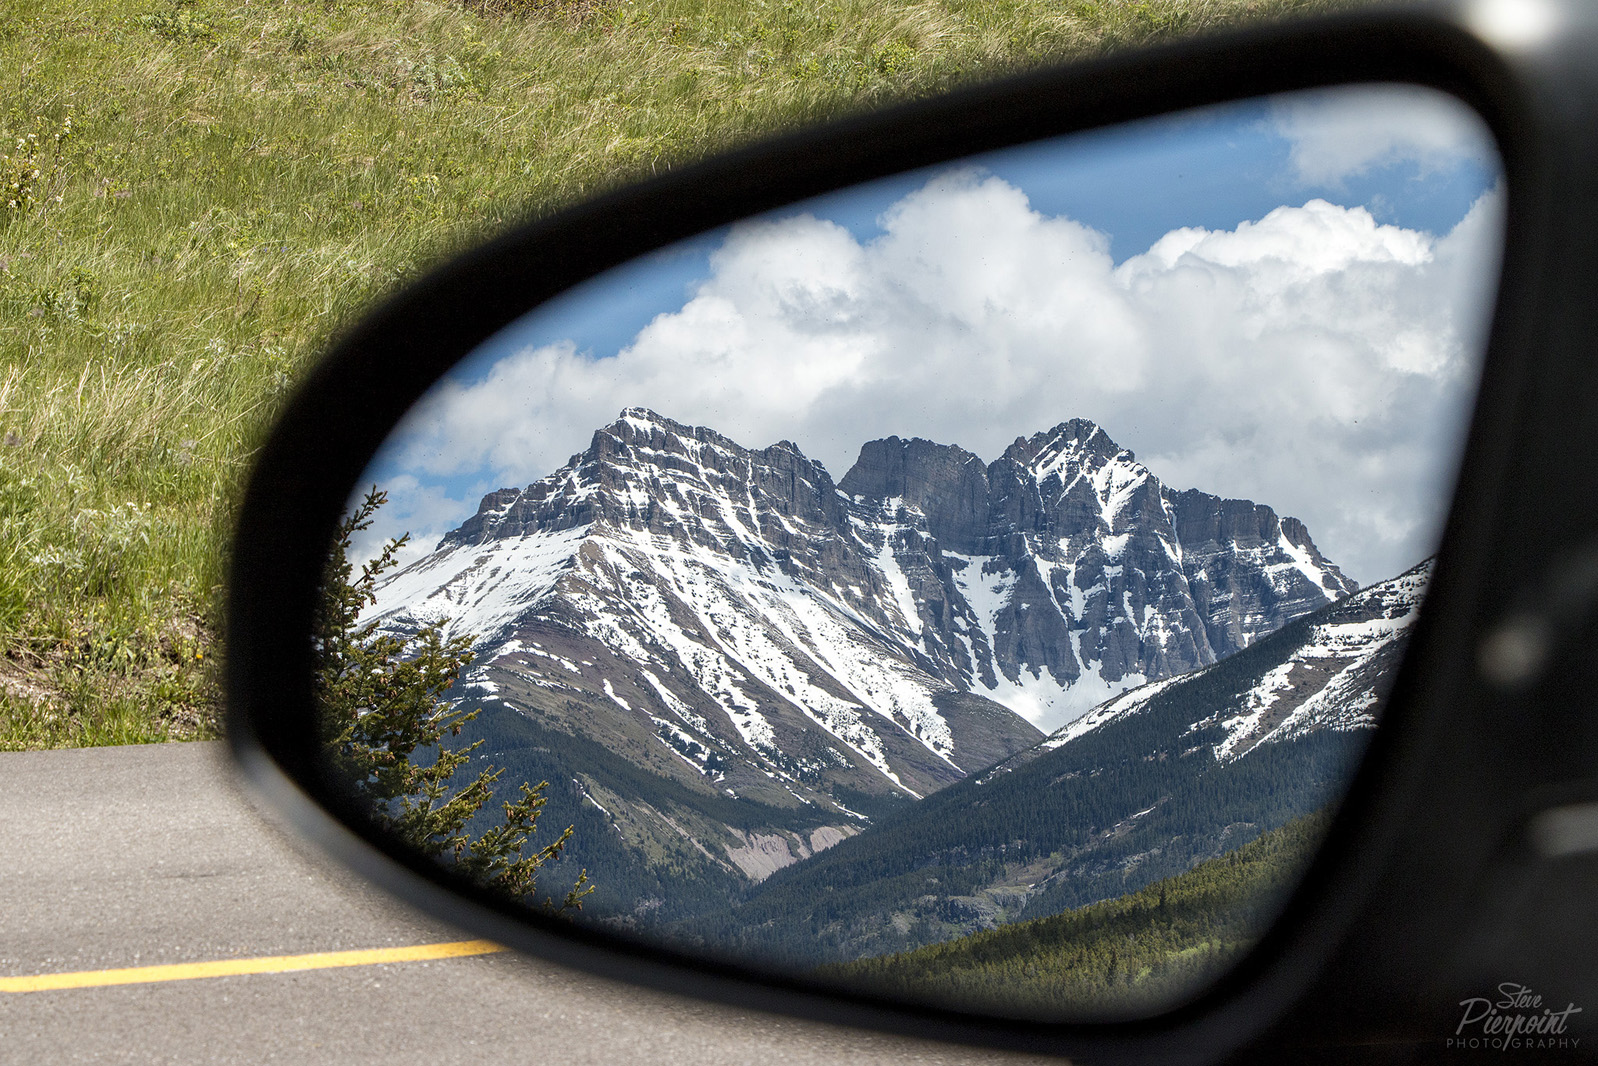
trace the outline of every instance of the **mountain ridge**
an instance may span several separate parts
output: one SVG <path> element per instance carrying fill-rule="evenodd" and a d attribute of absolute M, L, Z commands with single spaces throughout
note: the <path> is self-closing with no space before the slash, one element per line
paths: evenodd
<path fill-rule="evenodd" d="M 811 829 L 771 823 L 765 844 L 709 815 L 694 824 L 663 810 L 615 829 L 647 853 L 686 848 L 732 870 L 744 848 L 809 855 L 819 811 L 832 844 L 870 822 L 861 805 L 925 796 L 1033 745 L 1044 736 L 1032 722 L 1069 717 L 1143 681 L 1208 664 L 1355 587 L 1318 553 L 1303 526 L 1255 503 L 1169 490 L 1093 423 L 1076 419 L 1017 441 L 990 465 L 957 446 L 891 437 L 869 442 L 841 483 L 789 441 L 750 450 L 709 428 L 689 426 L 631 407 L 558 470 L 523 489 L 496 490 L 430 554 L 386 579 L 368 616 L 397 635 L 448 617 L 450 630 L 478 635 L 478 659 L 452 696 L 500 704 L 545 729 L 595 741 L 702 798 L 748 798 L 773 811 L 790 810 Z"/>

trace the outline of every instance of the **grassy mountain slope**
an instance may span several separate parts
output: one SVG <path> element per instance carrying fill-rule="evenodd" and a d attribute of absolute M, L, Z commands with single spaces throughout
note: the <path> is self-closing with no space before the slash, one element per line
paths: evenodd
<path fill-rule="evenodd" d="M 696 788 L 660 774 L 592 740 L 550 730 L 501 705 L 489 703 L 461 735 L 466 744 L 482 739 L 484 758 L 505 769 L 504 782 L 550 782 L 541 823 L 557 831 L 573 825 L 574 833 L 563 854 L 540 875 L 551 884 L 569 884 L 586 869 L 596 890 L 584 903 L 581 919 L 615 927 L 645 929 L 711 909 L 723 909 L 746 892 L 749 883 L 732 856 L 748 844 L 749 834 L 784 838 L 796 851 L 816 829 L 839 822 L 838 815 L 799 806 L 780 808 L 743 798 L 735 800 L 710 788 Z M 492 824 L 491 812 L 482 816 L 482 829 Z"/>
<path fill-rule="evenodd" d="M 364 305 L 439 257 L 512 221 L 546 213 L 595 191 L 769 131 L 1037 63 L 1260 17 L 1331 7 L 1326 0 L 467 0 L 35 0 L 0 13 L 0 749 L 126 742 L 213 735 L 215 694 L 211 662 L 230 517 L 253 450 L 299 372 Z"/>
<path fill-rule="evenodd" d="M 1049 917 L 1018 923 L 910 952 L 821 967 L 814 976 L 884 995 L 956 1008 L 1043 1020 L 1097 1018 L 1140 1013 L 1175 1005 L 1224 972 L 1263 932 L 1302 873 L 1324 833 L 1330 817 L 1319 813 L 1296 819 L 1227 854 L 1127 895 Z"/>

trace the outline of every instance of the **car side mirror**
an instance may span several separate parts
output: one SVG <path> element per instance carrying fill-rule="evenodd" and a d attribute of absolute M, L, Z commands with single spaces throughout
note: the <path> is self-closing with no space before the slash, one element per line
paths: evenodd
<path fill-rule="evenodd" d="M 1590 760 L 1578 662 L 1592 588 L 1573 578 L 1590 534 L 1543 472 L 1587 478 L 1586 305 L 1566 292 L 1593 273 L 1580 161 L 1592 145 L 1591 20 L 1573 4 L 1465 4 L 1279 26 L 1029 75 L 778 139 L 623 190 L 497 239 L 427 276 L 358 324 L 299 392 L 260 455 L 240 518 L 228 608 L 229 739 L 247 773 L 301 828 L 409 899 L 505 945 L 673 990 L 922 1035 L 1128 1060 L 1215 1057 L 1251 1039 L 1444 1041 L 1449 1010 L 1502 979 L 1586 992 L 1594 975 L 1572 955 L 1493 931 L 1505 901 L 1585 846 L 1580 828 Z"/>

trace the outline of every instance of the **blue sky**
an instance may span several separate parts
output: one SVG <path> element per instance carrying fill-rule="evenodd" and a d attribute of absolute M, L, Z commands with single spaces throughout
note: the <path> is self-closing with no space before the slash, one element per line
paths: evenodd
<path fill-rule="evenodd" d="M 900 175 L 775 212 L 758 225 L 714 232 L 611 272 L 537 310 L 480 349 L 401 430 L 364 479 L 391 486 L 394 499 L 380 533 L 411 527 L 421 549 L 472 512 L 481 493 L 548 474 L 624 405 L 641 403 L 683 421 L 702 421 L 754 447 L 786 435 L 841 477 L 853 446 L 891 431 L 960 443 L 990 460 L 996 442 L 1077 416 L 1095 418 L 1172 485 L 1251 497 L 1303 518 L 1334 561 L 1358 559 L 1359 580 L 1379 579 L 1435 536 L 1471 389 L 1488 288 L 1496 265 L 1496 236 L 1449 238 L 1478 202 L 1493 198 L 1498 164 L 1480 129 L 1460 108 L 1405 89 L 1387 98 L 1358 90 L 1217 108 L 994 153 L 967 162 L 952 182 L 947 167 Z M 1232 293 L 1242 270 L 1258 286 L 1238 297 L 1237 322 L 1265 313 L 1258 292 L 1274 291 L 1277 276 L 1296 279 L 1296 318 L 1260 327 L 1216 324 L 1213 306 L 1194 305 L 1203 328 L 1165 322 L 1181 303 L 1177 288 L 1148 306 L 1126 304 L 1108 288 L 1095 299 L 1127 320 L 1101 341 L 1105 360 L 1153 359 L 1150 380 L 1070 387 L 1100 370 L 1064 373 L 1054 352 L 1051 407 L 998 397 L 972 405 L 968 424 L 924 396 L 894 400 L 882 388 L 887 361 L 858 380 L 874 383 L 856 396 L 843 373 L 807 399 L 814 410 L 760 415 L 760 401 L 687 396 L 674 384 L 650 395 L 647 372 L 624 373 L 628 360 L 679 358 L 682 375 L 693 376 L 698 355 L 743 336 L 759 358 L 817 361 L 842 357 L 834 323 L 822 358 L 818 331 L 772 324 L 770 307 L 738 280 L 790 253 L 875 258 L 874 279 L 827 297 L 843 301 L 905 288 L 872 289 L 885 271 L 907 269 L 885 250 L 903 245 L 937 189 L 942 203 L 989 202 L 1009 219 L 1022 207 L 1032 221 L 1015 239 L 1075 248 L 1098 265 L 1075 283 L 1083 293 L 1112 280 L 1135 297 L 1208 263 Z M 1302 473 L 1268 472 L 1269 454 L 1226 455 L 1214 438 L 1188 446 L 1156 431 L 1172 423 L 1165 407 L 1195 393 L 1160 394 L 1160 358 L 1197 328 L 1246 346 L 1265 336 L 1285 352 L 1331 347 L 1292 372 L 1329 395 L 1366 389 L 1369 397 L 1337 395 L 1328 436 L 1340 450 L 1305 459 Z M 1241 395 L 1234 381 L 1214 393 L 1217 408 L 1243 413 L 1254 449 L 1271 453 L 1304 417 L 1291 400 L 1275 413 Z M 879 322 L 854 341 L 862 352 L 939 352 L 960 342 L 904 324 L 939 312 L 904 306 L 900 323 Z M 523 416 L 514 426 L 481 412 L 513 391 L 507 369 L 543 350 L 542 370 L 519 376 Z M 966 321 L 972 352 L 1001 351 L 1006 368 L 1024 365 L 1039 342 L 1006 334 L 988 341 Z M 1305 287 L 1337 287 L 1372 306 L 1327 311 Z M 843 268 L 804 273 L 780 283 L 814 293 Z M 916 410 L 927 411 L 924 429 L 912 419 L 873 426 L 871 412 Z M 1329 386 L 1308 380 L 1346 356 L 1354 368 Z M 1364 335 L 1341 337 L 1342 320 L 1361 321 L 1379 312 Z M 1213 240 L 1160 240 L 1182 229 L 1210 231 Z M 936 233 L 923 232 L 916 256 L 936 255 Z M 1343 501 L 1317 518 L 1313 492 Z M 1427 338 L 1453 331 L 1444 351 L 1431 351 Z M 1408 306 L 1389 296 L 1416 284 Z M 846 425 L 821 408 L 856 412 Z M 1082 311 L 1086 335 L 1104 326 Z M 563 427 L 552 413 L 581 411 Z M 1315 200 L 1337 209 L 1302 213 Z M 1324 263 L 1327 247 L 1349 251 Z M 1414 335 L 1401 352 L 1389 340 Z M 752 361 L 742 373 L 768 373 Z"/>
<path fill-rule="evenodd" d="M 983 155 L 978 165 L 1024 190 L 1038 212 L 1074 218 L 1108 236 L 1115 261 L 1146 250 L 1168 231 L 1182 227 L 1233 229 L 1242 221 L 1260 219 L 1276 207 L 1322 197 L 1339 204 L 1368 206 L 1378 221 L 1439 234 L 1449 231 L 1496 178 L 1496 160 L 1461 154 L 1450 167 L 1408 157 L 1392 158 L 1334 181 L 1306 179 L 1290 163 L 1292 143 L 1272 121 L 1270 103 L 1255 101 L 1166 119 L 1137 123 Z M 678 309 L 709 271 L 709 254 L 725 240 L 726 230 L 717 230 L 615 271 L 544 307 L 491 342 L 465 374 L 482 373 L 494 358 L 521 347 L 567 339 L 599 357 L 615 354 L 661 311 Z M 889 206 L 922 185 L 941 167 L 914 171 L 816 199 L 775 214 L 779 216 L 803 213 L 838 222 L 863 242 L 881 234 L 880 219 Z"/>

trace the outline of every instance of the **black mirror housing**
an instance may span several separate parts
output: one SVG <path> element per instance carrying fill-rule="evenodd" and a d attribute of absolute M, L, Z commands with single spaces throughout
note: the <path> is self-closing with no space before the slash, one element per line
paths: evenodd
<path fill-rule="evenodd" d="M 1105 1061 L 1206 1062 L 1236 1051 L 1263 1061 L 1312 1052 L 1362 1061 L 1378 1045 L 1402 1061 L 1442 1054 L 1459 1021 L 1459 1003 L 1513 981 L 1580 1005 L 1598 993 L 1598 924 L 1581 904 L 1597 888 L 1598 802 L 1598 667 L 1585 651 L 1598 618 L 1591 575 L 1598 488 L 1598 366 L 1589 353 L 1598 323 L 1598 67 L 1598 14 L 1579 2 L 1505 0 L 1367 12 L 1262 28 L 1026 75 L 775 139 L 627 188 L 507 234 L 433 272 L 366 316 L 302 385 L 261 453 L 244 500 L 232 560 L 227 637 L 228 738 L 247 776 L 297 827 L 411 902 L 504 944 L 603 974 L 747 1006 L 909 1034 Z M 617 265 L 711 228 L 858 182 L 1043 138 L 1266 94 L 1362 82 L 1412 83 L 1446 91 L 1477 111 L 1498 141 L 1509 195 L 1505 257 L 1480 394 L 1428 601 L 1381 729 L 1307 877 L 1270 933 L 1228 976 L 1193 1002 L 1146 1021 L 1046 1025 L 911 1007 L 644 947 L 518 909 L 388 840 L 317 771 L 310 631 L 327 548 L 353 485 L 391 428 L 442 373 L 529 308 Z"/>

